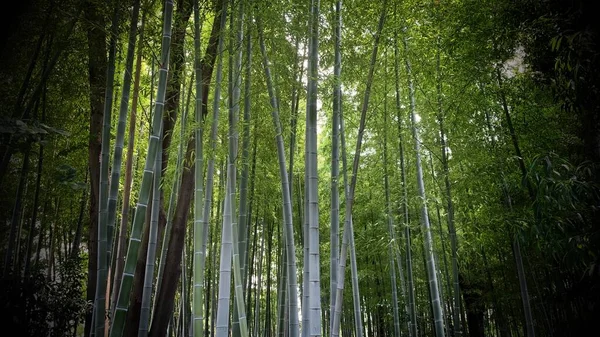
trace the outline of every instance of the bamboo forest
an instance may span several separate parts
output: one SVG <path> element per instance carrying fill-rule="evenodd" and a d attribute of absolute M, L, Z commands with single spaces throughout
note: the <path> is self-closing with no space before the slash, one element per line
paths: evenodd
<path fill-rule="evenodd" d="M 597 336 L 600 304 L 600 28 L 594 1 L 576 0 L 20 0 L 3 5 L 0 80 L 0 321 L 6 335 L 56 337 L 559 337 Z"/>

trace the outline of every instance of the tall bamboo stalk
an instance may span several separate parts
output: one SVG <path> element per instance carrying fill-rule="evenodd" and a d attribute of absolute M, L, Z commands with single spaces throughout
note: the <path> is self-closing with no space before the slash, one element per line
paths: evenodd
<path fill-rule="evenodd" d="M 256 293 L 254 313 L 254 332 L 253 337 L 259 337 L 260 315 L 260 297 L 262 293 L 262 270 L 264 250 L 264 241 L 265 231 L 264 229 L 261 231 L 261 235 L 257 273 Z M 262 218 L 261 220 L 261 228 L 264 228 Z"/>
<path fill-rule="evenodd" d="M 241 93 L 241 72 L 243 33 L 243 29 L 244 11 L 243 2 L 239 2 L 237 10 L 238 12 L 235 42 L 235 46 L 238 51 L 234 56 L 232 74 L 233 77 L 231 103 L 229 113 L 229 166 L 232 174 L 231 187 L 231 222 L 233 270 L 234 276 L 234 296 L 235 300 L 233 330 L 235 336 L 248 337 L 248 332 L 243 291 L 243 274 L 241 269 L 242 261 L 240 257 L 240 244 L 239 239 L 240 231 L 235 207 L 236 193 L 236 165 L 238 149 L 238 136 L 237 124 L 239 117 L 239 108 Z M 243 234 L 245 237 L 246 229 L 244 225 Z"/>
<path fill-rule="evenodd" d="M 306 203 L 308 219 L 308 284 L 303 284 L 304 291 L 308 293 L 308 326 L 303 326 L 303 330 L 308 329 L 308 336 L 321 336 L 321 319 L 320 315 L 321 307 L 319 235 L 318 181 L 317 146 L 317 114 L 318 78 L 319 24 L 319 14 L 320 0 L 311 0 L 311 6 L 309 36 L 310 41 L 309 48 L 309 57 L 306 120 L 307 137 L 305 143 L 307 156 L 305 160 L 305 175 L 308 199 Z"/>
<path fill-rule="evenodd" d="M 134 80 L 131 112 L 130 112 L 128 144 L 125 168 L 125 182 L 123 194 L 123 204 L 121 214 L 121 220 L 116 249 L 115 265 L 114 269 L 112 291 L 111 306 L 111 313 L 114 313 L 118 293 L 117 289 L 121 282 L 124 264 L 128 224 L 129 224 L 130 197 L 131 193 L 132 177 L 133 156 L 135 141 L 135 132 L 140 83 L 143 45 L 145 21 L 145 12 L 142 16 L 141 25 L 139 29 L 139 39 Z"/>
<path fill-rule="evenodd" d="M 457 257 L 458 245 L 454 217 L 454 204 L 452 200 L 451 187 L 449 176 L 447 135 L 444 125 L 444 115 L 442 101 L 442 91 L 441 72 L 442 70 L 440 58 L 440 42 L 438 37 L 437 46 L 437 64 L 436 62 L 437 83 L 436 87 L 437 91 L 437 117 L 439 128 L 439 135 L 442 158 L 442 164 L 445 187 L 445 193 L 447 212 L 447 222 L 450 239 L 451 250 L 453 295 L 452 299 L 453 309 L 453 336 L 458 337 L 462 336 L 462 329 L 459 315 L 461 304 L 461 297 L 459 281 L 458 259 Z"/>
<path fill-rule="evenodd" d="M 351 266 L 353 286 L 353 293 L 356 335 L 362 337 L 363 333 L 362 318 L 360 303 L 360 296 L 358 286 L 356 260 L 354 248 L 354 239 L 352 219 L 352 210 L 362 144 L 362 140 L 366 123 L 366 115 L 368 108 L 371 89 L 381 33 L 385 22 L 387 10 L 387 0 L 383 0 L 382 8 L 378 24 L 377 31 L 374 37 L 374 42 L 362 105 L 360 121 L 352 169 L 352 175 L 349 182 L 345 177 L 345 191 L 346 195 L 345 212 L 345 222 L 343 238 L 339 264 L 334 316 L 332 318 L 332 327 L 331 336 L 339 336 L 339 329 L 341 321 L 341 313 L 343 294 L 345 271 L 345 264 L 348 246 L 350 246 L 351 258 Z M 342 132 L 342 157 L 345 157 L 345 139 Z M 344 118 L 340 118 L 342 126 Z M 346 172 L 345 167 L 342 171 Z"/>
<path fill-rule="evenodd" d="M 401 261 L 398 259 L 399 273 L 400 271 L 401 286 L 405 300 L 405 309 L 406 319 L 408 326 L 408 337 L 417 337 L 417 325 L 415 301 L 415 295 L 412 268 L 411 229 L 410 229 L 406 172 L 404 152 L 404 143 L 402 133 L 402 121 L 400 99 L 399 74 L 399 63 L 398 40 L 397 31 L 394 29 L 394 60 L 395 94 L 395 101 L 398 125 L 398 147 L 400 164 L 402 193 L 402 199 L 401 204 L 403 218 L 404 236 L 406 251 L 407 283 L 406 292 L 404 285 L 404 277 L 401 266 Z"/>
<path fill-rule="evenodd" d="M 405 36 L 403 42 L 405 53 L 405 62 L 408 78 L 412 131 L 414 146 L 417 176 L 417 183 L 420 199 L 421 197 L 421 218 L 423 230 L 424 252 L 426 259 L 427 273 L 428 277 L 430 297 L 433 314 L 436 337 L 445 337 L 444 326 L 444 319 L 441 306 L 435 262 L 433 254 L 433 245 L 427 208 L 426 194 L 423 176 L 423 171 L 421 163 L 420 144 L 421 144 L 418 125 L 416 119 L 417 118 L 413 77 L 410 59 L 408 56 L 408 44 Z"/>
<path fill-rule="evenodd" d="M 194 13 L 194 63 L 196 79 L 195 84 L 196 99 L 195 100 L 195 119 L 196 127 L 194 131 L 195 145 L 194 186 L 194 204 L 193 249 L 194 253 L 193 258 L 193 284 L 192 307 L 192 322 L 191 335 L 195 337 L 201 337 L 204 335 L 203 324 L 204 314 L 203 309 L 205 261 L 206 259 L 206 238 L 208 230 L 208 226 L 203 226 L 203 206 L 204 188 L 202 176 L 204 163 L 203 143 L 204 123 L 202 112 L 203 91 L 201 55 L 200 47 L 201 29 L 200 17 L 198 5 L 198 1 L 194 1 L 193 7 Z"/>
<path fill-rule="evenodd" d="M 333 99 L 332 136 L 331 177 L 331 203 L 330 216 L 331 220 L 330 231 L 330 323 L 329 327 L 330 335 L 333 328 L 333 320 L 335 309 L 335 305 L 337 282 L 337 272 L 339 257 L 339 192 L 338 187 L 339 165 L 339 149 L 338 145 L 339 139 L 339 116 L 341 108 L 341 57 L 340 46 L 342 21 L 341 16 L 341 10 L 342 0 L 337 0 L 335 6 L 334 33 L 334 76 Z"/>
<path fill-rule="evenodd" d="M 162 173 L 161 170 L 162 139 L 159 141 L 158 152 L 155 161 L 153 180 L 152 204 L 151 211 L 148 242 L 144 278 L 140 316 L 139 322 L 138 337 L 146 337 L 148 334 L 151 316 L 151 305 L 155 265 L 156 255 L 156 250 L 158 238 L 158 226 L 160 207 L 160 185 Z M 163 136 L 161 131 L 159 135 L 160 139 Z"/>
<path fill-rule="evenodd" d="M 230 178 L 232 174 L 228 164 L 227 173 L 227 180 L 225 188 L 225 195 L 223 213 L 223 222 L 221 242 L 220 261 L 220 268 L 217 313 L 215 331 L 217 337 L 227 337 L 229 329 L 229 314 L 230 284 L 231 272 L 230 268 L 231 260 L 231 230 L 229 221 L 231 221 L 230 193 L 231 189 L 234 185 Z M 212 134 L 216 137 L 216 128 L 215 121 L 218 117 L 220 106 L 220 94 L 222 78 L 223 51 L 224 39 L 223 34 L 220 35 L 218 45 L 217 68 L 213 106 L 214 117 L 213 124 L 215 127 Z M 221 33 L 223 33 L 226 24 L 226 20 L 228 1 L 224 1 L 223 4 L 221 27 Z M 216 146 L 216 141 L 211 144 Z"/>
<path fill-rule="evenodd" d="M 249 23 L 247 29 L 247 36 L 245 40 L 246 45 L 244 87 L 244 104 L 242 130 L 242 153 L 241 162 L 240 197 L 238 226 L 241 268 L 243 276 L 243 284 L 245 285 L 247 281 L 247 257 L 248 235 L 250 219 L 248 216 L 248 197 L 249 159 L 250 135 L 250 106 L 252 58 L 252 39 L 250 35 L 251 27 Z M 235 102 L 241 101 L 240 94 L 234 87 L 234 94 L 238 96 L 233 98 Z M 239 68 L 239 74 L 237 80 L 241 80 L 241 54 L 239 60 L 240 64 L 235 66 Z M 242 87 L 241 83 L 236 86 Z"/>
<path fill-rule="evenodd" d="M 260 15 L 255 15 L 259 38 L 260 48 L 263 60 L 263 64 L 272 111 L 271 113 L 276 135 L 277 151 L 281 184 L 283 204 L 284 235 L 286 242 L 287 268 L 289 301 L 290 323 L 289 332 L 291 337 L 299 337 L 298 307 L 297 298 L 298 299 L 295 247 L 293 231 L 292 212 L 289 184 L 286 167 L 285 152 L 279 116 L 279 109 L 276 98 L 268 58 L 266 52 L 262 22 Z"/>
<path fill-rule="evenodd" d="M 186 98 L 184 104 L 180 109 L 182 110 L 180 121 L 180 136 L 176 160 L 176 164 L 174 177 L 168 203 L 166 217 L 166 223 L 162 237 L 162 242 L 159 266 L 157 277 L 157 293 L 160 289 L 162 284 L 162 277 L 166 263 L 168 251 L 169 241 L 171 235 L 173 224 L 173 217 L 172 217 L 176 199 L 178 195 L 181 184 L 181 167 L 183 162 L 184 156 L 183 150 L 184 146 L 184 140 L 186 133 L 186 127 L 188 111 L 191 98 L 192 86 L 194 82 L 194 75 L 192 75 L 187 92 L 185 92 Z M 182 90 L 181 95 L 184 95 L 184 90 Z M 186 85 L 182 82 L 182 86 Z"/>
<path fill-rule="evenodd" d="M 387 131 L 384 129 L 383 146 L 384 187 L 385 191 L 385 204 L 390 242 L 388 252 L 389 250 L 390 268 L 390 276 L 392 295 L 392 305 L 394 324 L 394 333 L 396 337 L 400 337 L 401 333 L 398 306 L 396 272 L 394 262 L 394 260 L 398 260 L 395 253 L 398 250 L 394 249 L 396 245 L 395 238 L 394 222 L 391 210 L 390 195 L 388 172 L 387 136 Z M 388 113 L 387 106 L 387 76 L 384 82 L 384 115 L 384 128 L 387 126 L 387 117 Z M 385 68 L 387 74 L 387 53 L 385 59 Z"/>
<path fill-rule="evenodd" d="M 111 119 L 115 65 L 116 45 L 116 40 L 118 36 L 118 7 L 115 2 L 111 31 L 108 64 L 106 78 L 105 99 L 104 103 L 103 120 L 100 163 L 99 202 L 98 223 L 97 230 L 98 234 L 97 267 L 97 273 L 96 290 L 94 308 L 94 318 L 96 327 L 90 331 L 90 335 L 104 336 L 106 312 L 105 311 L 105 303 L 109 263 L 111 261 L 108 249 L 108 238 L 111 233 L 108 227 L 108 185 L 109 159 Z"/>
<path fill-rule="evenodd" d="M 246 237 L 246 226 L 239 224 L 239 220 L 236 216 L 235 199 L 236 193 L 236 165 L 238 149 L 238 126 L 241 91 L 241 72 L 243 38 L 244 4 L 242 1 L 237 4 L 237 19 L 231 14 L 231 39 L 230 58 L 231 90 L 229 114 L 229 142 L 230 164 L 233 175 L 232 186 L 232 204 L 231 225 L 233 246 L 232 249 L 233 253 L 234 293 L 235 305 L 233 309 L 233 337 L 247 337 L 248 332 L 243 291 L 244 291 L 244 277 L 242 268 L 244 261 L 240 258 L 241 243 L 238 241 L 240 236 Z M 246 250 L 245 243 L 243 249 Z"/>
<path fill-rule="evenodd" d="M 119 337 L 122 335 L 128 308 L 129 296 L 133 282 L 133 278 L 136 266 L 138 253 L 138 249 L 141 243 L 141 236 L 143 224 L 146 216 L 146 211 L 149 199 L 150 188 L 152 183 L 154 164 L 158 152 L 162 115 L 164 108 L 164 104 L 168 71 L 173 5 L 173 0 L 165 0 L 163 19 L 163 31 L 159 77 L 152 127 L 152 132 L 149 138 L 149 143 L 142 181 L 140 188 L 138 203 L 134 214 L 133 225 L 122 280 L 120 286 L 113 320 L 110 331 L 110 337 Z"/>
<path fill-rule="evenodd" d="M 137 34 L 137 29 L 140 5 L 140 0 L 134 0 L 131 18 L 128 43 L 121 95 L 118 124 L 113 157 L 107 211 L 108 239 L 107 250 L 110 255 L 118 255 L 112 253 L 113 245 L 113 235 L 116 219 L 116 212 L 122 162 L 122 153 L 124 144 L 126 121 L 127 123 L 127 114 L 129 106 L 129 100 L 132 78 L 132 74 L 135 50 Z M 114 268 L 111 272 L 113 278 L 115 278 Z"/>
<path fill-rule="evenodd" d="M 532 205 L 536 200 L 536 193 L 528 177 L 527 169 L 521 152 L 516 133 L 513 126 L 507 101 L 503 86 L 502 76 L 499 68 L 496 68 L 497 79 L 500 90 L 501 101 L 505 117 L 521 173 L 522 179 L 525 182 Z M 524 272 L 522 258 L 520 250 L 520 245 L 518 239 L 518 235 L 515 234 L 512 241 L 513 253 L 517 267 L 518 276 L 521 293 L 525 322 L 526 337 L 535 337 L 535 332 L 526 278 Z M 509 194 L 507 198 L 509 206 L 512 207 Z M 538 218 L 535 208 L 533 211 L 534 217 Z"/>

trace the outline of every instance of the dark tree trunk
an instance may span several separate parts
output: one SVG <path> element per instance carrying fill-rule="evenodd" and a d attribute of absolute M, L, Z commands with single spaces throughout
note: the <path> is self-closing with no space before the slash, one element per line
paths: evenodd
<path fill-rule="evenodd" d="M 162 176 L 165 176 L 169 157 L 169 149 L 172 137 L 172 133 L 176 120 L 180 94 L 181 81 L 183 72 L 184 56 L 183 50 L 185 35 L 185 31 L 192 9 L 191 2 L 187 0 L 178 0 L 176 3 L 177 7 L 172 30 L 168 77 L 163 118 L 162 161 Z M 141 303 L 143 288 L 143 283 L 147 253 L 147 240 L 148 233 L 144 232 L 144 238 L 140 253 L 138 258 L 130 302 L 132 306 L 129 310 L 127 315 L 128 317 L 125 329 L 125 336 L 132 336 L 137 335 L 137 329 L 139 325 L 139 314 L 141 310 Z M 161 247 L 162 243 L 164 230 L 167 221 L 164 206 L 164 198 L 163 189 L 160 189 L 160 202 L 157 239 L 158 237 L 157 247 Z M 147 213 L 147 218 L 149 218 L 150 213 Z"/>
<path fill-rule="evenodd" d="M 88 71 L 90 90 L 89 98 L 90 102 L 90 132 L 88 145 L 89 151 L 90 203 L 89 214 L 90 220 L 88 241 L 87 246 L 89 254 L 88 265 L 87 300 L 93 302 L 95 298 L 97 267 L 97 235 L 99 195 L 100 162 L 101 144 L 101 136 L 106 80 L 107 56 L 105 25 L 105 18 L 98 7 L 100 3 L 93 1 L 86 1 L 84 8 L 85 21 L 87 25 L 88 59 Z M 89 335 L 91 326 L 92 312 L 86 313 L 85 330 L 85 336 Z"/>
<path fill-rule="evenodd" d="M 168 248 L 165 267 L 162 277 L 161 287 L 156 296 L 156 301 L 161 304 L 156 310 L 150 329 L 149 336 L 165 336 L 169 318 L 174 306 L 174 298 L 178 285 L 181 272 L 181 259 L 184 242 L 186 225 L 194 186 L 194 162 L 193 158 L 195 141 L 193 137 L 188 141 L 181 182 L 181 186 L 174 215 L 171 236 L 168 240 Z M 202 111 L 203 115 L 207 114 L 208 89 L 216 57 L 218 38 L 220 34 L 221 16 L 216 14 L 204 59 L 202 60 L 203 92 Z M 216 8 L 223 8 L 219 0 Z"/>
<path fill-rule="evenodd" d="M 169 149 L 172 139 L 172 133 L 177 119 L 177 115 L 181 93 L 180 90 L 184 73 L 184 46 L 186 29 L 192 10 L 192 2 L 188 0 L 177 0 L 171 42 L 169 68 L 164 110 L 163 119 L 162 160 L 162 176 L 165 176 L 169 158 Z M 158 239 L 157 248 L 162 246 L 163 235 L 167 220 L 164 208 L 164 194 L 161 188 L 158 229 Z"/>
<path fill-rule="evenodd" d="M 178 198 L 179 200 L 175 212 L 172 230 L 168 245 L 167 257 L 163 274 L 161 288 L 157 294 L 155 302 L 162 304 L 156 307 L 150 329 L 149 336 L 164 336 L 167 332 L 169 313 L 173 311 L 175 294 L 177 290 L 182 269 L 181 265 L 182 253 L 184 246 L 185 232 L 187 219 L 190 209 L 190 204 L 193 193 L 194 179 L 193 163 L 190 169 L 189 164 L 184 168 L 182 176 L 182 186 Z M 186 163 L 194 162 L 190 160 L 196 143 L 193 140 L 187 143 L 186 159 Z M 188 189 L 186 186 L 192 186 Z"/>

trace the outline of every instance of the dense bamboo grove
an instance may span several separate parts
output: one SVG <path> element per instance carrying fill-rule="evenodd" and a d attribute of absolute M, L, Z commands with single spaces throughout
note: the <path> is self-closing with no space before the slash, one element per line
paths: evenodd
<path fill-rule="evenodd" d="M 598 68 L 598 22 L 588 1 L 489 0 L 379 1 L 336 0 L 278 1 L 253 0 L 29 0 L 5 11 L 1 58 L 0 117 L 1 316 L 4 328 L 24 336 L 329 337 L 455 337 L 582 336 L 593 330 L 600 313 L 600 72 Z"/>

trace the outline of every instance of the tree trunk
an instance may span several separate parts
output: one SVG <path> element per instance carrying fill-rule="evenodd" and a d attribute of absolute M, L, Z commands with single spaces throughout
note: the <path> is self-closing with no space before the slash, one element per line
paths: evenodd
<path fill-rule="evenodd" d="M 308 224 L 308 283 L 303 284 L 304 291 L 308 293 L 308 325 L 302 327 L 309 330 L 306 336 L 321 336 L 321 320 L 320 316 L 321 306 L 320 272 L 319 235 L 318 178 L 317 147 L 317 119 L 318 75 L 319 27 L 319 14 L 320 0 L 312 0 L 311 5 L 309 42 L 308 83 L 306 121 L 307 137 L 305 143 L 307 156 L 305 160 L 305 175 L 308 201 L 304 204 L 307 206 Z"/>
<path fill-rule="evenodd" d="M 504 92 L 501 73 L 499 68 L 496 69 L 497 80 L 500 88 L 501 100 L 503 109 L 511 138 L 519 165 L 523 182 L 524 180 L 532 205 L 532 209 L 534 217 L 537 221 L 539 215 L 534 205 L 536 200 L 536 192 L 529 179 L 527 171 L 510 115 L 507 100 Z M 520 251 L 520 245 L 518 241 L 518 234 L 513 237 L 513 252 L 518 273 L 519 284 L 521 292 L 525 322 L 526 332 L 526 337 L 535 337 L 535 332 L 527 286 L 527 281 L 524 272 L 522 258 Z M 504 189 L 507 201 L 509 207 L 512 213 L 512 203 L 505 187 Z"/>
<path fill-rule="evenodd" d="M 233 313 L 233 337 L 247 337 L 248 332 L 243 291 L 244 277 L 242 267 L 243 261 L 240 250 L 246 249 L 245 242 L 243 248 L 241 247 L 240 236 L 246 237 L 246 225 L 242 226 L 238 222 L 235 205 L 236 197 L 236 186 L 237 172 L 236 165 L 238 149 L 238 141 L 239 137 L 238 126 L 241 91 L 241 72 L 243 36 L 244 7 L 243 1 L 236 4 L 232 2 L 232 12 L 237 11 L 237 18 L 231 15 L 230 31 L 232 35 L 230 41 L 230 69 L 229 74 L 231 75 L 230 86 L 232 90 L 230 97 L 229 118 L 229 152 L 230 170 L 232 174 L 231 194 L 231 225 L 233 269 L 234 285 L 234 297 L 235 303 Z"/>
<path fill-rule="evenodd" d="M 87 247 L 89 253 L 88 266 L 88 277 L 86 297 L 87 301 L 94 301 L 96 292 L 97 274 L 97 244 L 99 191 L 101 136 L 107 63 L 106 46 L 105 19 L 97 2 L 87 0 L 85 4 L 84 11 L 85 21 L 89 23 L 87 27 L 88 71 L 90 90 L 89 98 L 90 102 L 90 134 L 88 146 L 90 186 L 89 233 Z M 87 312 L 84 333 L 86 337 L 90 335 L 92 320 L 92 312 Z"/>
<path fill-rule="evenodd" d="M 383 157 L 384 177 L 385 205 L 387 218 L 389 238 L 390 242 L 388 251 L 389 251 L 390 276 L 392 296 L 392 305 L 394 325 L 394 337 L 400 337 L 401 333 L 398 307 L 397 288 L 395 264 L 394 265 L 396 243 L 395 238 L 394 222 L 391 210 L 390 195 L 388 172 L 387 137 L 387 130 L 384 130 L 383 145 Z M 385 87 L 384 91 L 385 95 L 384 100 L 384 126 L 387 126 L 387 91 L 387 81 L 384 82 Z M 385 70 L 387 74 L 387 56 L 386 54 Z"/>
<path fill-rule="evenodd" d="M 128 144 L 126 160 L 125 182 L 123 194 L 123 203 L 121 215 L 121 220 L 116 249 L 115 266 L 113 275 L 113 279 L 111 305 L 111 313 L 113 313 L 117 298 L 117 289 L 121 282 L 127 243 L 127 232 L 129 221 L 130 198 L 131 192 L 133 155 L 135 142 L 135 131 L 139 93 L 140 80 L 142 60 L 142 49 L 144 38 L 145 16 L 145 11 L 142 16 L 139 39 L 134 82 L 132 104 L 130 115 Z"/>
<path fill-rule="evenodd" d="M 149 230 L 151 219 L 151 213 L 154 197 L 153 190 L 150 191 L 149 207 L 146 208 L 145 221 L 142 231 L 141 245 L 139 247 L 135 270 L 133 278 L 133 283 L 131 292 L 129 296 L 129 305 L 127 313 L 127 320 L 125 324 L 123 335 L 129 337 L 134 337 L 138 335 L 139 325 L 141 314 L 141 309 L 144 283 L 146 268 L 145 269 L 146 264 L 149 240 L 150 233 Z"/>
<path fill-rule="evenodd" d="M 161 250 L 157 278 L 156 292 L 159 293 L 162 283 L 162 277 L 166 262 L 168 242 L 171 235 L 173 222 L 172 219 L 175 201 L 179 193 L 181 178 L 181 168 L 183 160 L 183 148 L 185 144 L 185 140 L 187 117 L 191 98 L 192 86 L 194 82 L 194 75 L 192 75 L 189 84 L 185 105 L 181 107 L 182 111 L 182 116 L 180 119 L 180 141 L 179 139 L 176 161 L 174 178 L 172 182 L 172 187 L 168 203 L 166 217 L 167 221 L 162 234 Z M 202 165 L 200 165 L 200 170 L 202 169 Z M 198 157 L 202 157 L 201 153 Z"/>
<path fill-rule="evenodd" d="M 404 143 L 402 133 L 403 132 L 400 99 L 399 74 L 399 65 L 398 40 L 397 31 L 394 29 L 394 66 L 395 88 L 395 98 L 398 133 L 398 147 L 400 164 L 402 192 L 402 211 L 404 231 L 404 237 L 406 249 L 407 285 L 406 293 L 408 298 L 405 297 L 405 306 L 406 322 L 408 325 L 408 337 L 417 337 L 417 324 L 415 302 L 415 297 L 412 267 L 411 235 L 409 214 L 406 169 L 404 151 Z M 401 271 L 401 281 L 404 277 Z"/>
<path fill-rule="evenodd" d="M 263 273 L 262 270 L 264 250 L 264 236 L 265 238 L 264 220 L 261 220 L 260 223 L 262 229 L 261 232 L 261 237 L 259 253 L 259 258 L 258 265 L 256 289 L 254 315 L 254 337 L 259 337 L 260 315 L 260 299 L 262 284 L 262 277 Z"/>
<path fill-rule="evenodd" d="M 437 107 L 438 105 L 437 117 L 439 128 L 439 135 L 441 151 L 441 158 L 444 177 L 445 189 L 445 195 L 447 207 L 447 222 L 451 248 L 452 256 L 453 296 L 453 336 L 458 337 L 462 336 L 462 329 L 459 316 L 461 302 L 461 298 L 459 282 L 459 274 L 457 253 L 458 249 L 458 244 L 454 220 L 454 205 L 452 200 L 451 187 L 449 175 L 447 134 L 444 125 L 444 115 L 442 103 L 441 69 L 440 60 L 440 42 L 438 37 L 437 56 Z"/>
<path fill-rule="evenodd" d="M 266 300 L 264 328 L 263 333 L 264 333 L 263 337 L 271 337 L 271 285 L 272 277 L 271 279 L 272 257 L 273 253 L 272 249 L 273 245 L 273 225 L 272 220 L 269 220 L 267 226 L 267 234 L 268 238 L 267 243 L 267 253 L 266 279 Z"/>
<path fill-rule="evenodd" d="M 444 326 L 444 319 L 440 302 L 439 289 L 436 271 L 435 260 L 433 254 L 433 245 L 430 228 L 428 211 L 427 210 L 426 197 L 421 160 L 419 131 L 416 118 L 415 95 L 410 61 L 407 54 L 405 60 L 408 77 L 408 83 L 410 102 L 413 142 L 414 140 L 414 148 L 416 159 L 417 181 L 418 189 L 422 204 L 421 207 L 421 218 L 423 230 L 423 237 L 425 253 L 427 261 L 427 272 L 430 290 L 430 297 L 434 320 L 435 331 L 436 337 L 445 337 Z M 405 52 L 408 53 L 408 46 L 406 36 L 403 41 Z"/>
<path fill-rule="evenodd" d="M 203 142 L 203 137 L 204 127 L 202 115 L 202 103 L 203 99 L 202 92 L 202 68 L 200 50 L 201 27 L 198 2 L 194 1 L 193 7 L 194 13 L 194 51 L 195 85 L 196 98 L 195 103 L 195 121 L 197 125 L 194 132 L 195 150 L 194 181 L 194 204 L 193 249 L 194 253 L 193 258 L 193 276 L 192 319 L 191 336 L 200 337 L 204 335 L 203 325 L 204 315 L 208 312 L 203 310 L 204 302 L 204 280 L 206 253 L 206 243 L 208 231 L 208 226 L 204 226 L 202 221 L 203 217 L 203 208 L 204 187 L 202 177 L 202 172 L 204 165 Z"/>
<path fill-rule="evenodd" d="M 150 331 L 150 336 L 164 336 L 169 322 L 169 316 L 173 309 L 175 295 L 181 271 L 181 259 L 187 219 L 194 188 L 194 164 L 192 158 L 195 146 L 194 137 L 188 141 L 181 181 L 181 188 L 175 211 L 171 236 L 168 242 L 166 265 L 162 277 L 162 285 L 154 300 L 161 304 L 155 312 Z M 202 64 L 202 72 L 203 90 L 202 94 L 203 102 L 202 111 L 205 116 L 210 80 L 217 51 L 217 44 L 222 27 L 225 23 L 225 17 L 217 15 L 213 23 L 211 34 Z M 210 187 L 207 183 L 207 192 Z M 219 89 L 219 84 L 214 87 Z M 207 176 L 211 175 L 207 171 Z"/>
<path fill-rule="evenodd" d="M 331 336 L 335 337 L 339 336 L 345 272 L 345 266 L 348 246 L 350 246 L 351 258 L 352 280 L 356 335 L 359 337 L 363 336 L 362 316 L 359 302 L 360 298 L 357 275 L 356 258 L 354 248 L 354 239 L 352 219 L 352 210 L 362 144 L 362 140 L 365 128 L 366 120 L 366 115 L 368 108 L 371 89 L 381 33 L 385 22 L 387 7 L 387 0 L 382 3 L 382 8 L 378 24 L 377 31 L 374 37 L 374 45 L 369 68 L 363 100 L 361 108 L 361 115 L 352 169 L 352 176 L 350 182 L 344 175 L 345 193 L 346 198 L 345 205 L 345 223 L 342 244 L 342 249 L 339 257 L 337 287 L 335 303 L 335 309 L 333 318 Z M 343 173 L 347 172 L 345 153 L 345 143 L 343 123 L 343 117 L 339 116 L 342 127 L 341 131 L 343 168 Z"/>
<path fill-rule="evenodd" d="M 108 200 L 109 170 L 110 162 L 109 155 L 110 151 L 111 127 L 111 115 L 112 109 L 116 51 L 116 47 L 118 35 L 119 12 L 115 1 L 115 5 L 110 32 L 110 43 L 106 79 L 106 84 L 103 114 L 103 121 L 101 141 L 100 166 L 99 195 L 98 233 L 97 270 L 96 292 L 94 306 L 95 336 L 104 336 L 104 332 L 106 327 L 106 296 L 109 270 L 111 258 L 111 254 L 108 247 L 112 232 L 108 225 Z"/>
<path fill-rule="evenodd" d="M 272 119 L 276 134 L 277 151 L 282 194 L 282 206 L 284 222 L 284 234 L 286 249 L 286 259 L 288 287 L 287 291 L 290 300 L 289 305 L 289 312 L 293 313 L 297 312 L 298 308 L 297 297 L 297 286 L 295 246 L 293 231 L 292 209 L 290 191 L 288 184 L 289 180 L 287 175 L 284 145 L 281 128 L 281 123 L 279 117 L 279 107 L 276 100 L 274 87 L 266 51 L 261 17 L 257 15 L 256 18 L 261 52 L 263 59 L 263 64 L 265 71 L 266 82 L 272 110 Z M 299 333 L 299 322 L 296 315 L 290 315 L 290 337 L 298 337 Z"/>
<path fill-rule="evenodd" d="M 162 149 L 160 145 L 162 137 L 162 131 L 159 134 L 159 144 L 154 166 L 153 181 L 152 203 L 149 228 L 147 229 L 148 235 L 148 241 L 146 253 L 144 277 L 142 291 L 141 305 L 140 309 L 138 331 L 138 336 L 143 337 L 147 336 L 151 317 L 151 304 L 154 276 L 158 230 L 158 222 L 160 206 L 160 191 L 161 177 L 160 162 Z"/>
<path fill-rule="evenodd" d="M 329 312 L 331 318 L 335 317 L 335 306 L 337 282 L 337 271 L 339 259 L 339 192 L 338 187 L 339 165 L 339 150 L 338 146 L 339 138 L 339 118 L 341 107 L 341 54 L 340 47 L 342 18 L 341 20 L 341 0 L 337 0 L 335 4 L 335 10 L 334 29 L 333 33 L 334 41 L 334 76 L 333 99 L 332 136 L 331 165 L 331 179 L 330 183 L 331 195 L 330 218 L 331 219 L 330 232 L 330 308 Z M 330 319 L 329 330 L 331 336 L 334 320 Z"/>
<path fill-rule="evenodd" d="M 162 174 L 165 175 L 169 159 L 169 150 L 172 139 L 172 134 L 177 118 L 179 103 L 181 97 L 180 90 L 185 73 L 184 70 L 184 46 L 187 24 L 192 12 L 192 1 L 186 0 L 174 0 L 176 3 L 176 11 L 173 24 L 173 29 L 171 39 L 171 52 L 169 62 L 169 75 L 167 83 L 163 121 L 162 160 Z M 158 235 L 161 246 L 164 231 L 167 220 L 164 207 L 165 203 L 163 190 L 161 188 L 159 223 Z"/>
<path fill-rule="evenodd" d="M 108 237 L 107 251 L 110 256 L 117 255 L 113 253 L 113 234 L 116 221 L 116 212 L 122 162 L 122 154 L 124 143 L 126 122 L 129 105 L 129 98 L 131 85 L 133 65 L 137 33 L 137 28 L 140 5 L 140 0 L 133 1 L 133 7 L 131 16 L 125 67 L 123 78 L 117 130 L 113 157 L 110 183 L 110 187 L 108 195 L 107 215 Z M 113 278 L 115 278 L 115 272 L 112 268 L 111 273 Z M 134 126 L 134 122 L 130 125 Z"/>
<path fill-rule="evenodd" d="M 140 188 L 140 192 L 138 201 L 134 216 L 133 223 L 125 265 L 123 276 L 119 290 L 113 322 L 111 326 L 110 337 L 118 337 L 122 335 L 129 303 L 129 299 L 138 257 L 138 250 L 141 243 L 141 237 L 150 195 L 150 189 L 152 182 L 154 162 L 158 154 L 158 150 L 164 104 L 166 84 L 168 72 L 169 54 L 171 35 L 171 28 L 173 9 L 173 5 L 171 0 L 166 0 L 164 9 L 163 26 L 163 35 L 161 47 L 161 55 L 159 75 L 159 82 L 157 91 L 155 109 L 152 124 L 152 132 L 149 138 L 148 151 L 145 163 L 144 172 Z"/>
<path fill-rule="evenodd" d="M 231 278 L 232 245 L 235 244 L 232 240 L 232 220 L 235 216 L 235 201 L 236 179 L 235 164 L 236 150 L 237 144 L 230 138 L 238 138 L 234 131 L 235 125 L 232 109 L 230 109 L 229 118 L 228 140 L 227 143 L 228 148 L 227 163 L 225 194 L 222 225 L 219 270 L 218 299 L 216 325 L 216 337 L 227 337 L 229 333 L 229 329 Z M 214 102 L 215 119 L 217 119 L 219 109 L 220 91 L 220 83 L 223 59 L 222 55 L 224 40 L 223 35 L 219 42 L 219 57 L 217 65 L 217 78 Z M 222 23 L 223 32 L 225 27 L 225 19 Z M 232 3 L 232 12 L 235 9 Z M 223 6 L 227 6 L 226 2 Z"/>

